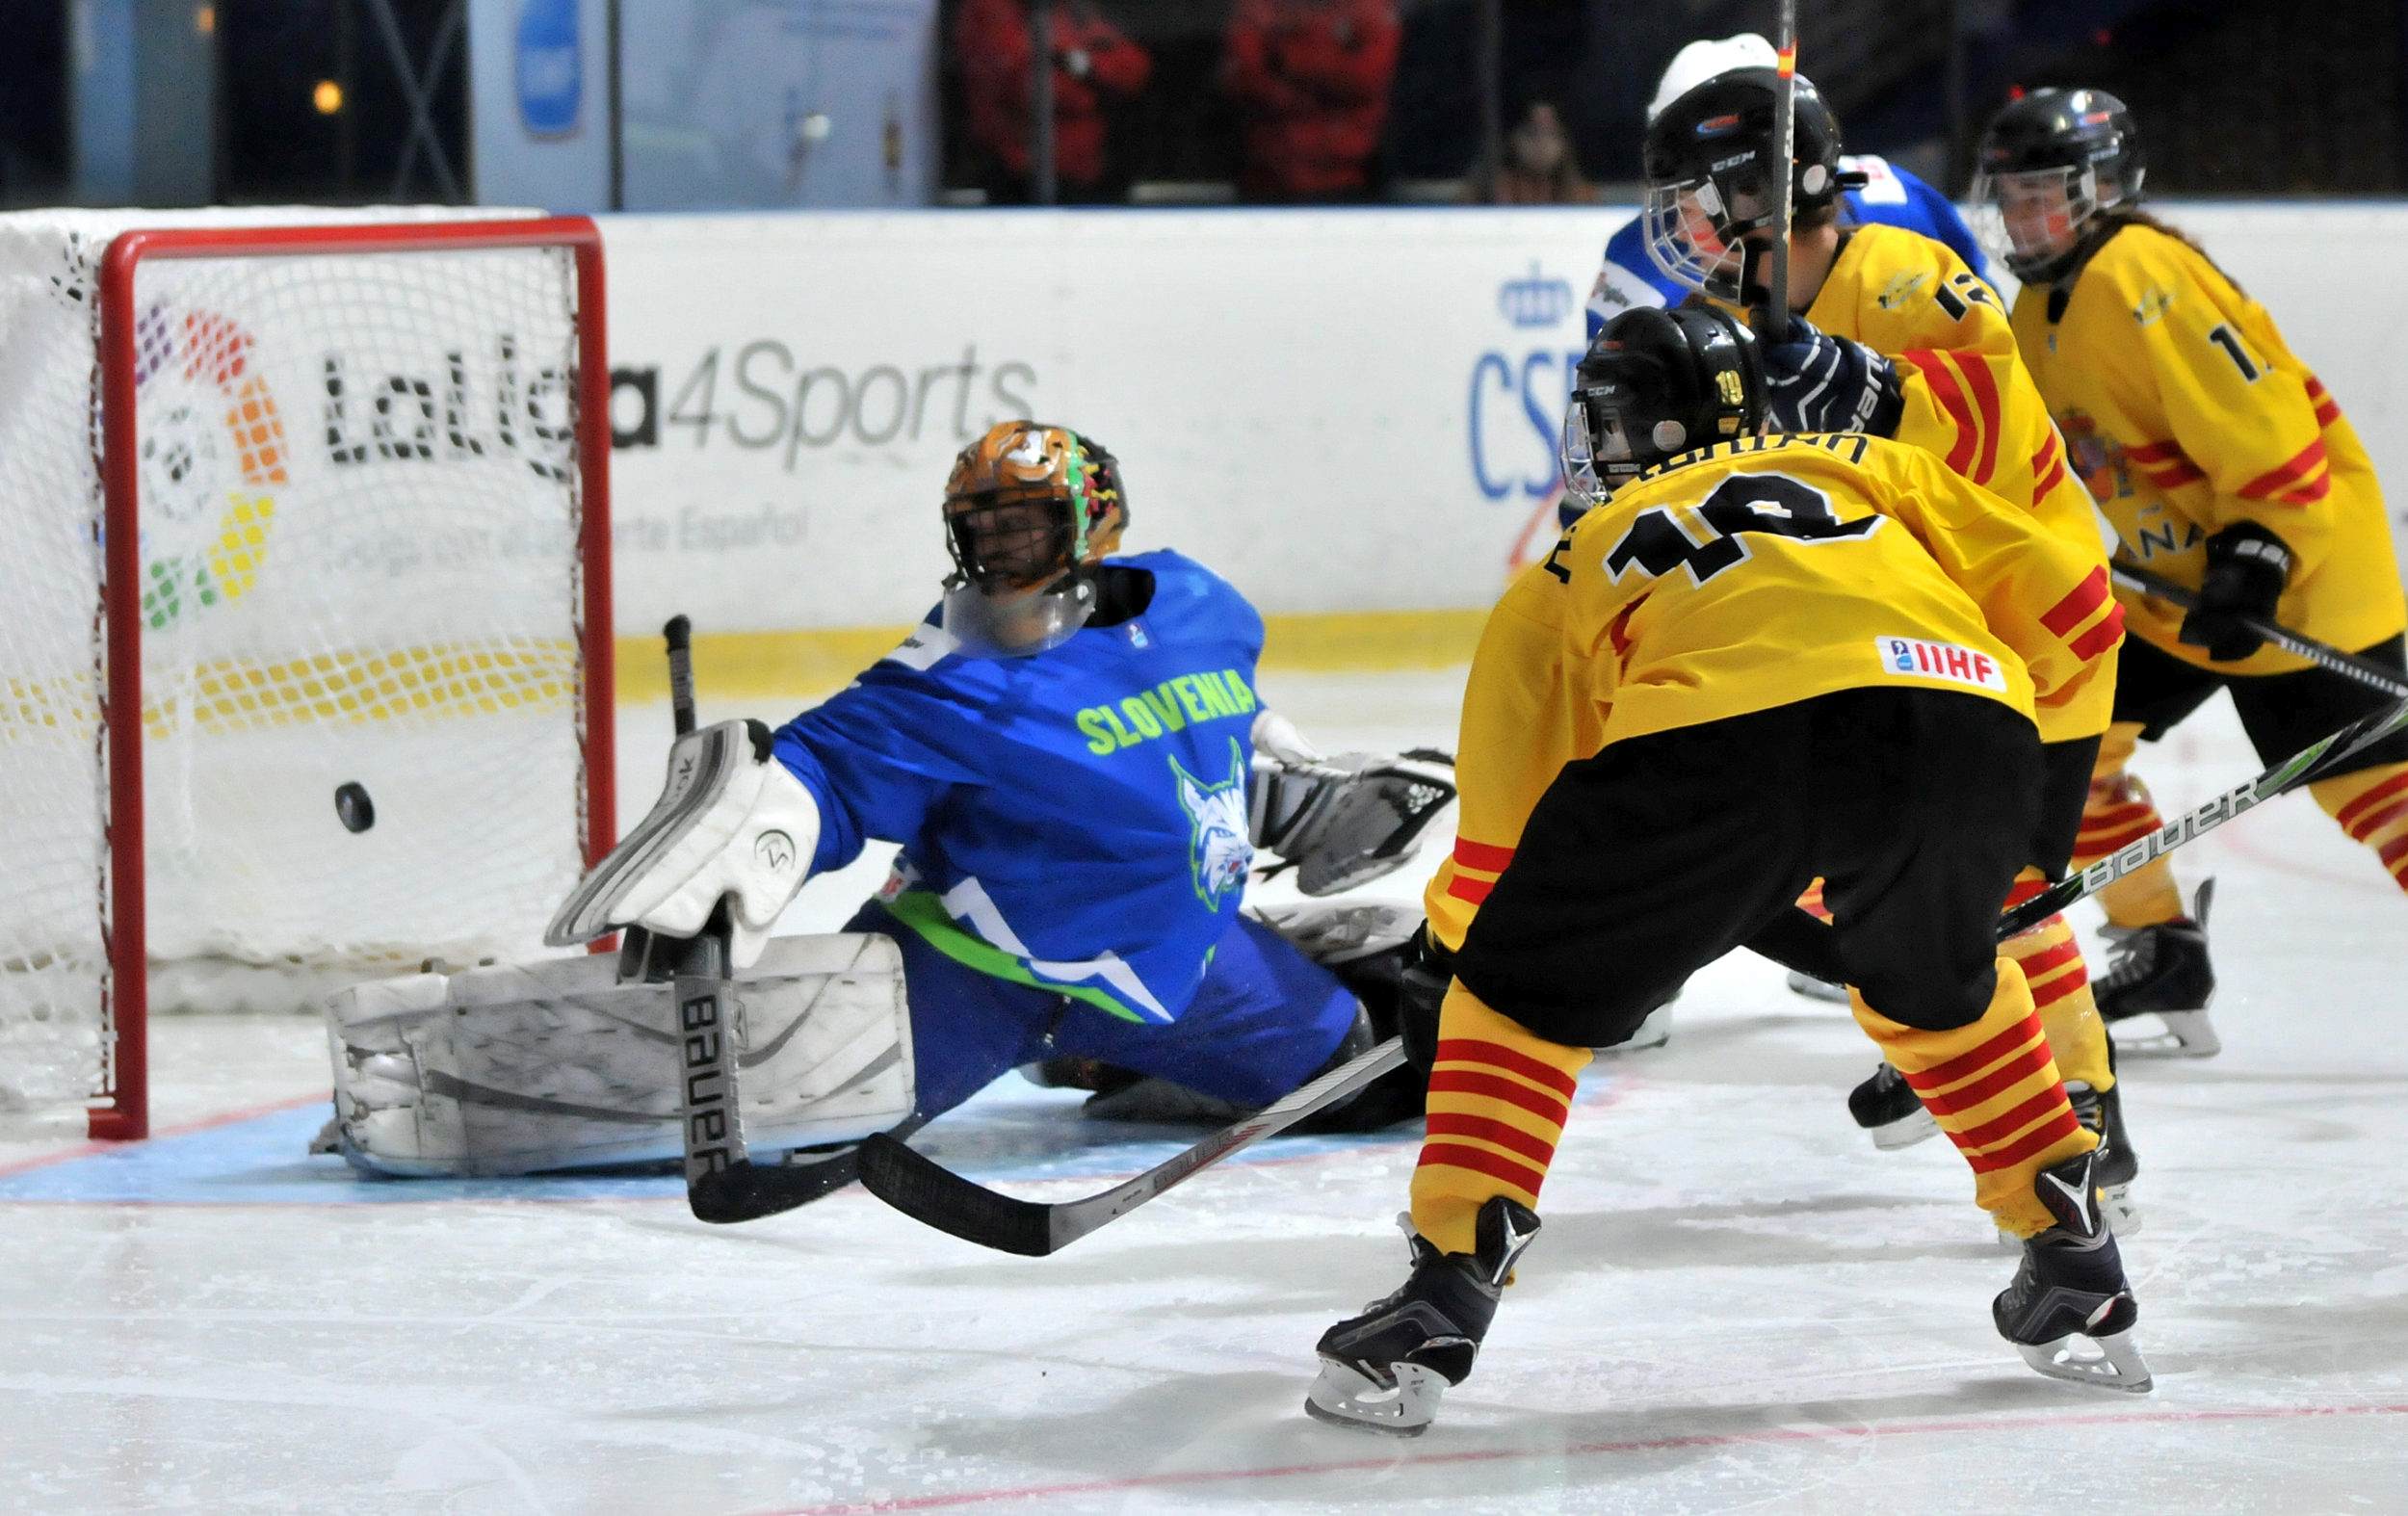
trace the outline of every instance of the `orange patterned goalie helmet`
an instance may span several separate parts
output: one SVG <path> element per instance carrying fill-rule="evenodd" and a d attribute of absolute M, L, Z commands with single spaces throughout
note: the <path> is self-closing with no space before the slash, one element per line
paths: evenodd
<path fill-rule="evenodd" d="M 1020 656 L 1059 644 L 1085 623 L 1094 607 L 1095 589 L 1090 576 L 1078 572 L 1116 549 L 1128 516 L 1116 461 L 1108 450 L 1071 430 L 1025 420 L 998 424 L 956 456 L 942 503 L 948 547 L 957 572 L 947 581 L 944 623 L 970 651 Z"/>

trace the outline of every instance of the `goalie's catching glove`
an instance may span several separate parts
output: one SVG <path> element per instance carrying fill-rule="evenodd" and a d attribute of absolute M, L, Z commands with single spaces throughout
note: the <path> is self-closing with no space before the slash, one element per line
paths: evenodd
<path fill-rule="evenodd" d="M 1452 756 L 1433 749 L 1416 749 L 1395 756 L 1349 752 L 1314 763 L 1287 762 L 1258 754 L 1249 799 L 1252 841 L 1297 870 L 1299 890 L 1309 896 L 1330 895 L 1392 873 L 1412 857 L 1422 833 L 1456 795 Z"/>
<path fill-rule="evenodd" d="M 1859 342 L 1823 333 L 1800 317 L 1793 316 L 1787 339 L 1762 348 L 1767 409 L 1773 431 L 1788 432 L 1863 432 L 1885 437 L 1894 436 L 1903 412 L 1903 390 L 1894 363 Z"/>
<path fill-rule="evenodd" d="M 664 793 L 642 823 L 581 881 L 548 926 L 544 940 L 555 947 L 590 941 L 619 928 L 640 926 L 667 937 L 694 937 L 722 899 L 730 901 L 730 964 L 741 971 L 757 962 L 773 923 L 810 873 L 822 822 L 812 794 L 772 754 L 770 730 L 758 720 L 720 722 L 680 737 L 671 749 Z"/>
<path fill-rule="evenodd" d="M 2245 658 L 2262 648 L 2264 640 L 2244 623 L 2244 616 L 2272 622 L 2294 562 L 2293 555 L 2278 536 L 2254 522 L 2241 522 L 2212 534 L 2205 543 L 2207 566 L 2194 607 L 2187 612 L 2178 634 L 2181 642 L 2205 648 L 2212 662 L 2228 662 Z"/>

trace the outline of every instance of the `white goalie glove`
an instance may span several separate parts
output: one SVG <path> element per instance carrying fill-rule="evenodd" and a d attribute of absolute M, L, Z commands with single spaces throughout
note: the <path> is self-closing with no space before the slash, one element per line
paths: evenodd
<path fill-rule="evenodd" d="M 698 935 L 722 899 L 729 903 L 730 964 L 740 971 L 758 961 L 772 927 L 809 875 L 822 822 L 812 794 L 772 754 L 770 730 L 758 720 L 721 722 L 685 734 L 672 746 L 664 792 L 642 823 L 584 878 L 561 907 L 545 931 L 544 942 L 557 948 L 588 942 L 622 928 L 639 926 L 667 937 Z"/>
<path fill-rule="evenodd" d="M 1452 756 L 1433 749 L 1414 749 L 1397 756 L 1350 752 L 1323 759 L 1288 721 L 1265 710 L 1255 726 L 1256 755 L 1249 799 L 1252 841 L 1296 869 L 1298 888 L 1308 896 L 1328 896 L 1385 876 L 1411 860 L 1423 833 L 1456 796 Z"/>

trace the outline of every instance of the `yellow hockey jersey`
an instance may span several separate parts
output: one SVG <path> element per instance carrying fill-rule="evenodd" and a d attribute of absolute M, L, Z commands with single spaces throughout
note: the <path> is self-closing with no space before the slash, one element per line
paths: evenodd
<path fill-rule="evenodd" d="M 1587 513 L 1509 588 L 1484 626 L 1465 695 L 1457 754 L 1458 843 L 1426 890 L 1426 910 L 1440 942 L 1453 947 L 1512 853 L 1530 812 L 1562 767 L 1619 740 L 1729 718 L 1858 687 L 1956 690 L 2032 715 L 2034 697 L 2068 696 L 2110 667 L 2122 622 L 2103 567 L 2018 509 L 1971 484 L 1922 449 L 1856 434 L 1794 434 L 1727 443 L 1668 460 Z"/>
<path fill-rule="evenodd" d="M 2017 298 L 2012 320 L 2019 346 L 2069 444 L 2076 467 L 2121 538 L 2121 552 L 2186 587 L 2202 583 L 2207 536 L 2240 521 L 2256 521 L 2282 538 L 2297 560 L 2276 619 L 2293 630 L 2354 652 L 2400 632 L 2408 617 L 2378 484 L 2369 458 L 2334 398 L 2287 346 L 2269 316 L 2191 246 L 2151 226 L 2133 223 L 2115 232 L 2084 266 L 2052 316 L 2052 289 L 2028 286 Z M 2179 659 L 2233 674 L 2272 674 L 2309 667 L 2269 645 L 2244 660 L 2211 665 L 2205 649 L 2179 642 L 2180 609 L 2121 589 L 2134 634 Z"/>
<path fill-rule="evenodd" d="M 2098 512 L 2066 463 L 2065 450 L 2041 391 L 2019 356 L 2015 333 L 1994 292 L 1947 245 L 1905 228 L 1876 224 L 1852 228 L 1805 318 L 1826 333 L 1860 341 L 1897 363 L 1905 402 L 1896 439 L 1939 456 L 1951 470 L 2016 505 L 2027 506 L 2046 529 L 2103 566 L 2108 554 Z M 2086 682 L 2066 700 L 2043 701 L 2037 714 L 2043 741 L 2072 741 L 2103 733 L 2112 713 L 2112 675 Z"/>

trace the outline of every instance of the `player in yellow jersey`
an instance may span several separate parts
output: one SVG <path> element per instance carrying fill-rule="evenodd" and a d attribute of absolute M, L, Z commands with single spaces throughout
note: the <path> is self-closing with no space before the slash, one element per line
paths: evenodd
<path fill-rule="evenodd" d="M 1466 1375 L 1507 1276 L 1538 1225 L 1534 1208 L 1589 1050 L 1622 1041 L 1669 986 L 1740 945 L 1811 957 L 1862 991 L 1855 1014 L 1975 1169 L 1976 1200 L 2025 1246 L 2016 1279 L 1993 1305 L 1996 1325 L 2044 1373 L 2135 1391 L 2149 1383 L 2131 1335 L 2137 1312 L 2095 1189 L 2096 1137 L 2075 1117 L 2018 964 L 1996 945 L 1996 921 L 2040 823 L 2042 757 L 2033 702 L 2075 694 L 2105 672 L 2119 614 L 2083 556 L 1917 449 L 1857 434 L 1763 436 L 1764 382 L 1747 330 L 1723 310 L 1634 308 L 1609 324 L 1580 367 L 1566 430 L 1566 481 L 1604 496 L 1491 612 L 1469 677 L 1460 738 L 1461 848 L 1428 893 L 1429 933 L 1453 954 L 1453 979 L 1432 1023 L 1407 1012 L 1406 1043 L 1428 1075 L 1426 1137 L 1412 1184 L 1412 1277 L 1394 1294 L 1325 1332 L 1309 1409 L 1328 1420 L 1403 1433 L 1427 1425 L 1441 1389 Z M 1826 927 L 1793 903 L 1819 876 L 1834 912 Z"/>
<path fill-rule="evenodd" d="M 1897 225 L 1843 225 L 1837 216 L 1845 181 L 1839 126 L 1809 80 L 1797 79 L 1787 294 L 1797 318 L 1784 340 L 1767 347 L 1768 406 L 1775 431 L 1866 431 L 1922 448 L 2021 511 L 2089 563 L 2102 596 L 2107 588 L 2106 538 L 2087 494 L 2066 465 L 2062 444 L 1995 294 L 1946 244 Z M 1767 187 L 1775 108 L 1773 69 L 1742 66 L 1691 87 L 1653 118 L 1645 144 L 1651 254 L 1668 276 L 1719 302 L 1763 304 L 1764 257 L 1778 211 Z M 2109 1153 L 2100 1163 L 2121 1228 L 2136 1229 L 2138 1209 L 2127 1192 L 2138 1168 L 2124 1124 L 2107 1038 L 2074 931 L 2058 914 L 2007 944 L 2031 984 L 2050 1044 L 2087 1124 L 2107 1135 Z M 2040 704 L 2037 716 L 2046 757 L 2045 821 L 2017 884 L 2019 902 L 2062 875 L 2073 853 L 2093 769 L 2113 704 L 2112 679 L 2101 678 Z M 1885 1065 L 1851 1096 L 1850 1109 L 1883 1148 L 1929 1137 L 1932 1127 L 1897 1071 Z"/>
<path fill-rule="evenodd" d="M 2163 824 L 2143 785 L 2126 771 L 2137 740 L 2156 740 L 2221 688 L 2228 690 L 2257 751 L 2271 763 L 2391 698 L 2262 642 L 2236 618 L 2255 614 L 2394 669 L 2402 668 L 2403 594 L 2378 484 L 2367 454 L 2338 402 L 2286 343 L 2269 316 L 2195 246 L 2137 208 L 2144 170 L 2137 135 L 2122 103 L 2101 91 L 2046 90 L 2006 106 L 1988 127 L 1976 194 L 1997 210 L 2007 263 L 2025 282 L 2012 315 L 2019 346 L 2069 443 L 2073 461 L 2119 536 L 2121 553 L 2198 593 L 2194 612 L 2128 594 L 2131 636 L 2121 649 L 2113 716 L 2084 816 L 2077 863 L 2104 857 Z M 2098 1000 L 2110 1021 L 2158 1012 L 2179 1052 L 2207 1057 L 2219 1046 L 2205 1012 L 2214 982 L 2205 942 L 2206 891 L 2186 915 L 2169 866 L 2163 861 L 2101 892 L 2117 949 Z M 2408 889 L 2408 735 L 2370 747 L 2309 786 L 2316 801 Z"/>

